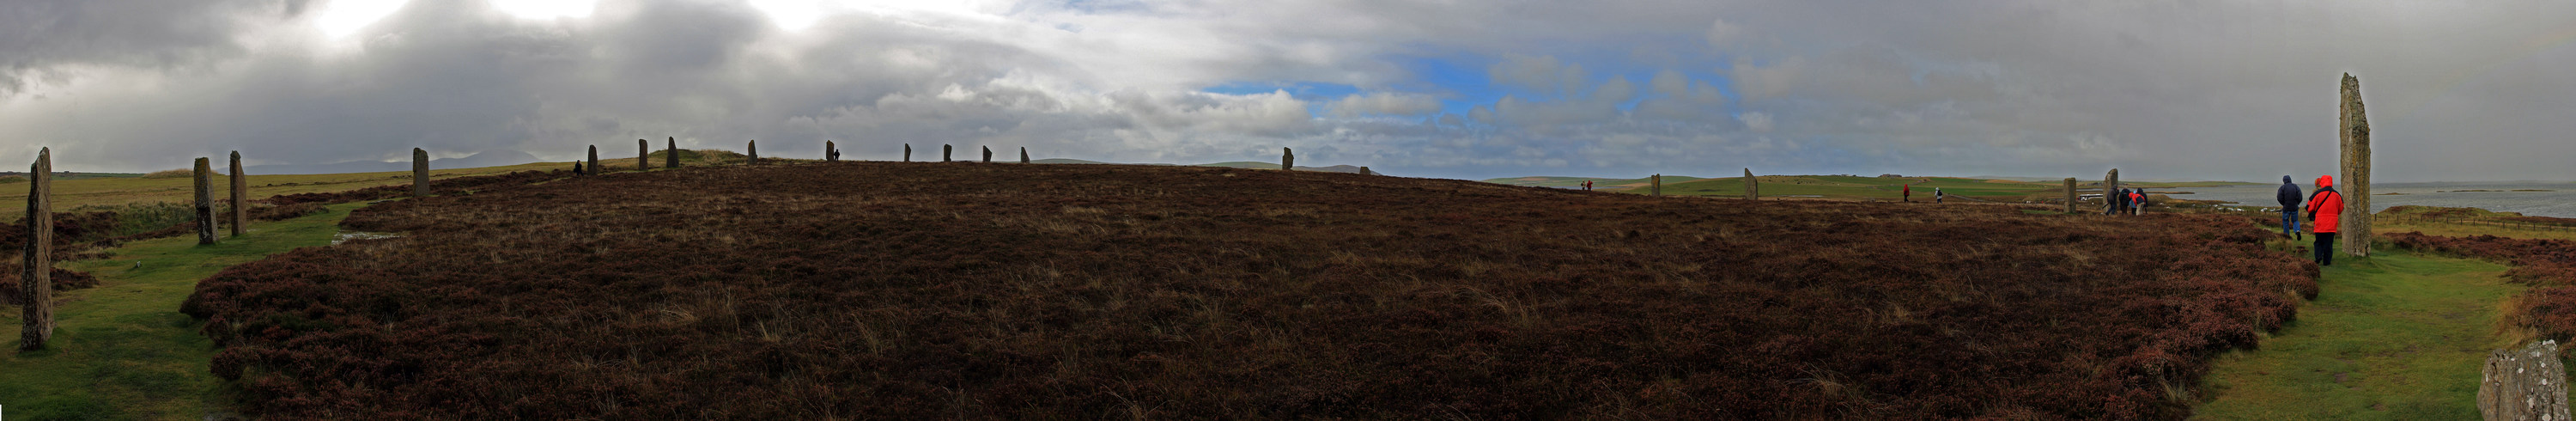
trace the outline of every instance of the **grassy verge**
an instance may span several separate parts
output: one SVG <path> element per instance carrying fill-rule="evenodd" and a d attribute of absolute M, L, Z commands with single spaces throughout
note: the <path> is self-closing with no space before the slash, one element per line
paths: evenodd
<path fill-rule="evenodd" d="M 2507 267 L 2483 261 L 2426 255 L 2404 250 L 2380 249 L 2369 259 L 2355 259 L 2325 268 L 2318 297 L 2300 311 L 2298 320 L 2261 344 L 2260 350 L 2230 352 L 2218 358 L 2206 382 L 2207 399 L 2195 413 L 2198 419 L 2476 419 L 2474 401 L 2481 364 L 2488 349 L 2509 346 L 2496 327 L 2503 301 L 2526 288 L 2508 283 L 2500 275 Z"/>
<path fill-rule="evenodd" d="M 179 304 L 194 291 L 196 282 L 224 268 L 299 247 L 329 244 L 338 222 L 361 203 L 331 206 L 330 212 L 277 222 L 253 224 L 249 235 L 210 246 L 198 246 L 193 236 L 135 242 L 113 250 L 111 259 L 65 263 L 66 268 L 89 272 L 101 279 L 100 287 L 58 293 L 57 328 L 51 349 L 33 352 L 0 351 L 0 401 L 11 419 L 200 419 L 212 410 L 219 383 L 206 366 L 214 351 L 208 339 L 197 333 L 200 323 L 178 312 Z M 0 318 L 0 335 L 14 350 L 21 326 L 20 310 L 10 306 Z"/>

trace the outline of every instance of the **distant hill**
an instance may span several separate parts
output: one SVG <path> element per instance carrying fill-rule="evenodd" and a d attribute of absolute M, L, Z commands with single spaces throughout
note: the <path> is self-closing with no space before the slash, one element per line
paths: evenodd
<path fill-rule="evenodd" d="M 411 163 L 407 161 L 349 161 L 329 164 L 283 164 L 247 166 L 244 171 L 253 175 L 264 174 L 292 175 L 301 174 L 330 174 L 405 171 L 410 169 Z M 474 168 L 518 165 L 542 161 L 532 155 L 514 150 L 492 150 L 461 158 L 433 159 L 430 164 L 433 169 Z"/>

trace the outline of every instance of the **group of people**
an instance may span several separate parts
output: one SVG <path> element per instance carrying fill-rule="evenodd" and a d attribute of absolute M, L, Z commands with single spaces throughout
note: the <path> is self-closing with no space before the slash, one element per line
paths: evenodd
<path fill-rule="evenodd" d="M 2276 199 L 2282 206 L 2283 234 L 2294 239 L 2300 238 L 2299 225 L 2304 204 L 2305 215 L 2310 222 L 2308 232 L 2315 238 L 2312 248 L 2315 254 L 2314 260 L 2321 265 L 2330 266 L 2340 217 L 2345 205 L 2340 192 L 2334 189 L 2332 175 L 2320 176 L 2316 181 L 2316 191 L 2306 196 L 2290 177 L 2285 175 L 2282 179 L 2284 184 L 2277 190 Z"/>
<path fill-rule="evenodd" d="M 2135 215 L 2142 215 L 2145 207 L 2149 202 L 2149 197 L 2140 189 L 2118 189 L 2105 198 L 2108 204 L 2105 211 L 2106 215 L 2128 214 Z"/>

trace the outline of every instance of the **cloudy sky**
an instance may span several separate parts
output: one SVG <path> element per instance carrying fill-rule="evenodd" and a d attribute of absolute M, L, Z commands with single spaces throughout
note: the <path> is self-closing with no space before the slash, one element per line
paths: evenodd
<path fill-rule="evenodd" d="M 1915 174 L 2097 177 L 2116 166 L 2129 178 L 2271 180 L 2333 171 L 2338 77 L 2361 76 L 2383 181 L 2576 179 L 2576 2 L 1973 1 L 1443 0 L 1054 0 L 11 0 L 0 3 L 0 156 L 21 164 L 41 145 L 55 148 L 60 169 L 148 172 L 239 149 L 256 165 L 402 159 L 417 145 L 445 158 L 506 149 L 569 161 L 592 143 L 620 152 L 632 139 L 676 137 L 684 147 L 739 149 L 750 138 L 772 146 L 767 154 L 817 158 L 822 140 L 838 140 L 853 159 L 896 159 L 901 144 L 1026 147 L 1039 157 L 1183 163 L 1276 159 L 1280 147 L 1296 147 L 1302 165 L 1360 164 L 1398 175 L 1467 178 L 1531 175 L 1636 176 L 1647 174 Z"/>

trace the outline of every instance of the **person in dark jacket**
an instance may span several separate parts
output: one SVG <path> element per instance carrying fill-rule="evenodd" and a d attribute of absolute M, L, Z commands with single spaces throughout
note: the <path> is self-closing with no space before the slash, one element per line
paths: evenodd
<path fill-rule="evenodd" d="M 2303 202 L 2304 193 L 2300 187 L 2296 185 L 2290 176 L 2284 175 L 2282 179 L 2284 184 L 2279 187 L 2276 194 L 2276 199 L 2281 206 L 2282 226 L 2284 236 L 2292 236 L 2295 241 L 2301 238 L 2298 222 L 2300 221 L 2299 212 L 2300 206 Z"/>
<path fill-rule="evenodd" d="M 2108 207 L 2106 211 L 2106 215 L 2117 215 L 2127 212 L 2127 203 L 2128 197 L 2126 189 L 2118 189 L 2106 194 L 2104 198 Z"/>
<path fill-rule="evenodd" d="M 2307 200 L 2306 212 L 2312 222 L 2310 228 L 2315 238 L 2313 248 L 2316 254 L 2315 260 L 2322 266 L 2331 266 L 2334 241 L 2339 232 L 2337 227 L 2344 205 L 2343 197 L 2332 186 L 2333 180 L 2331 175 L 2318 177 L 2317 189 Z"/>

